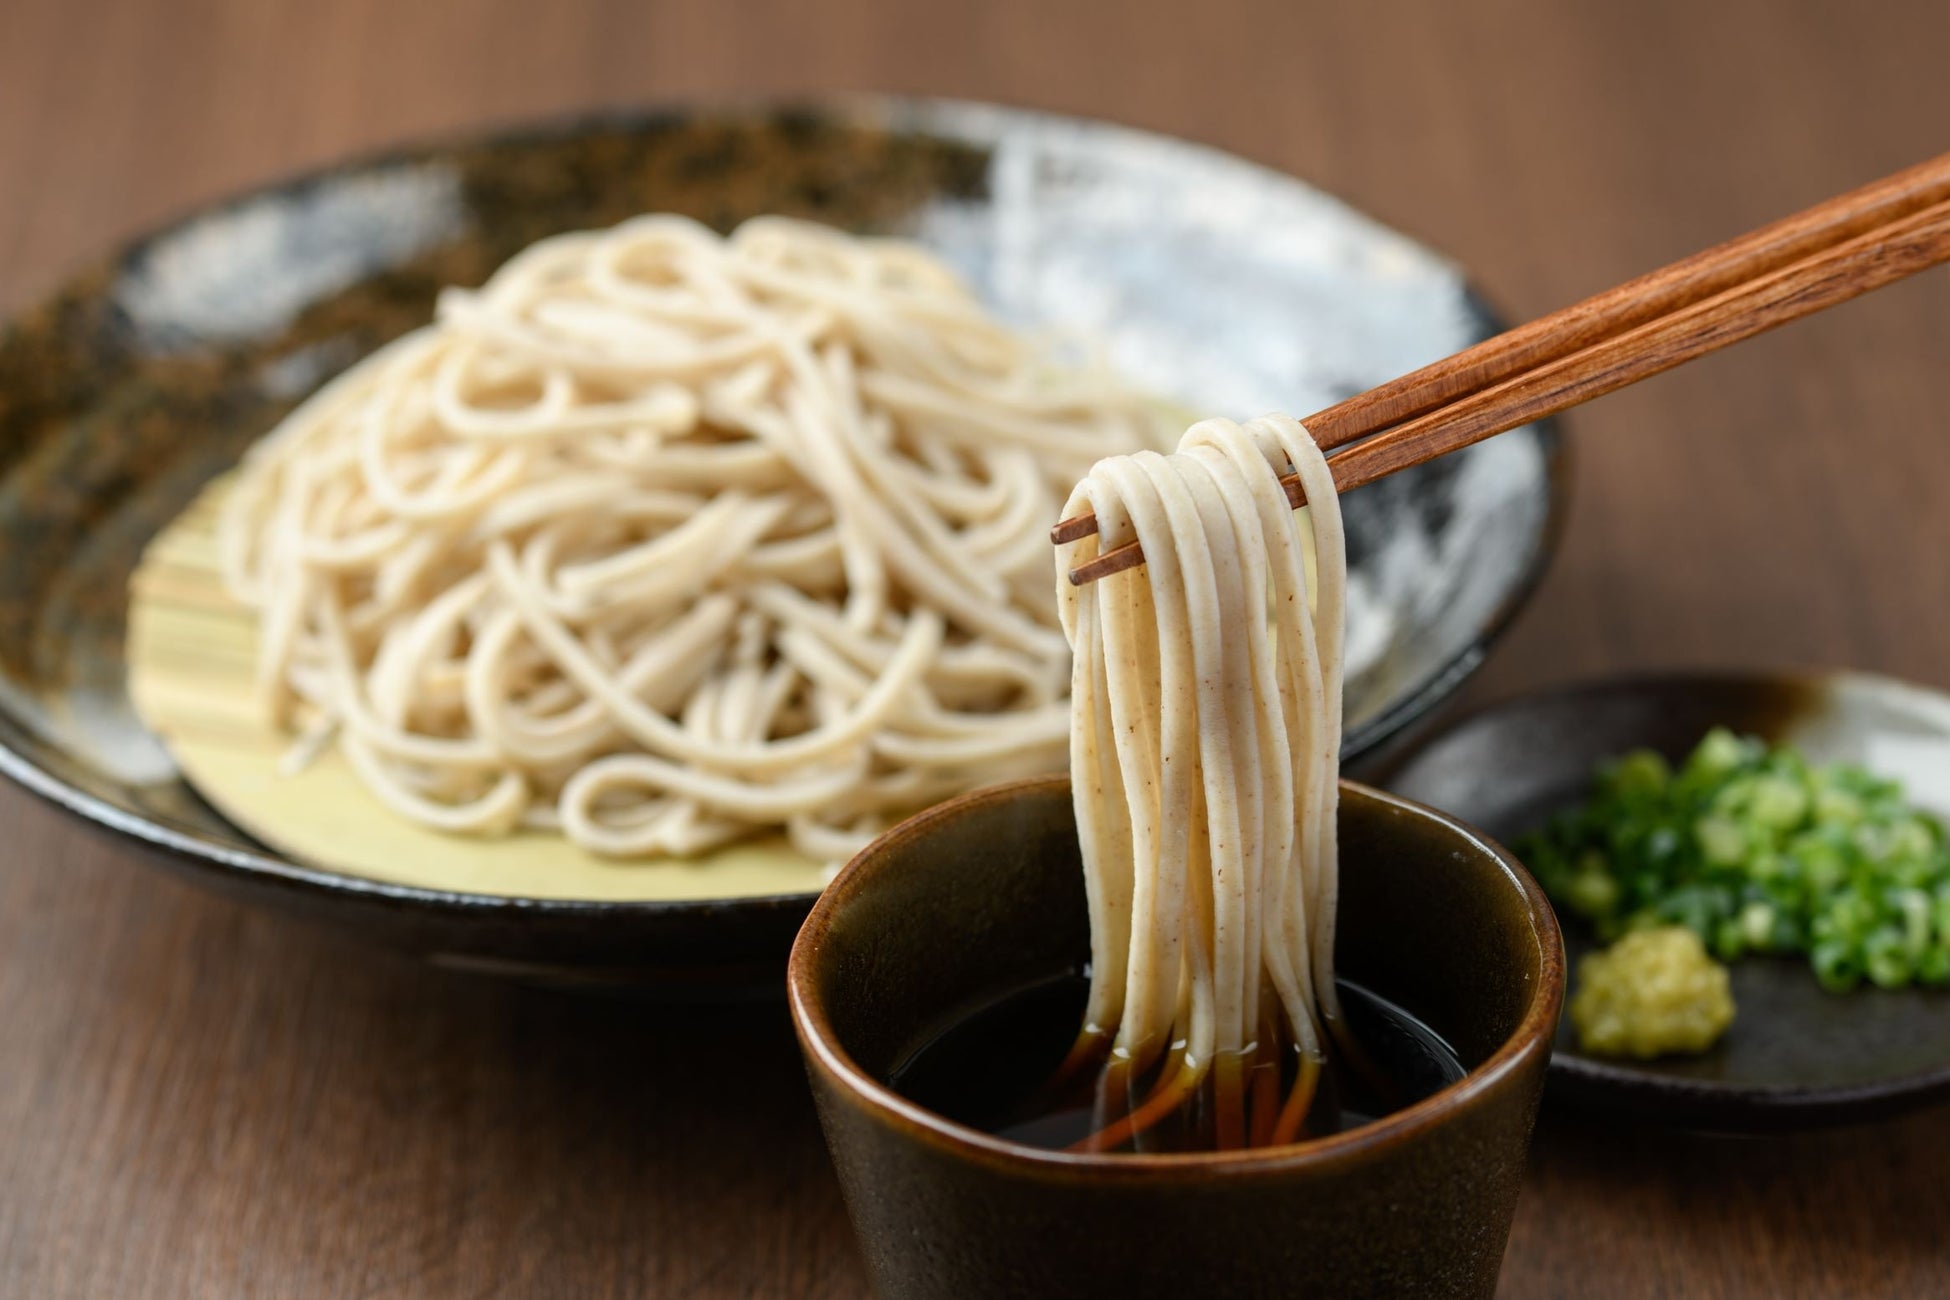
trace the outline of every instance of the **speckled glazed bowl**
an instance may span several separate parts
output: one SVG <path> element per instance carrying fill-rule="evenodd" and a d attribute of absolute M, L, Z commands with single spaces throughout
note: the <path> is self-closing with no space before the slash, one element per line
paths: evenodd
<path fill-rule="evenodd" d="M 1047 1297 L 1490 1296 L 1495 1287 L 1565 983 L 1559 931 L 1540 889 L 1497 845 L 1438 813 L 1351 783 L 1342 784 L 1339 971 L 1418 1017 L 1454 1046 L 1468 1073 L 1457 1083 L 1367 1126 L 1290 1148 L 1211 1155 L 1073 1155 L 1020 1146 L 950 1122 L 896 1095 L 884 1081 L 949 1024 L 999 995 L 1075 967 L 1088 951 L 1088 926 L 1068 781 L 1058 778 L 982 790 L 903 823 L 855 858 L 816 904 L 794 947 L 787 983 L 822 1122 L 876 1290 L 886 1297 Z"/>
<path fill-rule="evenodd" d="M 445 963 L 551 980 L 653 986 L 680 992 L 776 987 L 787 946 L 813 895 L 621 902 L 507 897 L 378 881 L 270 852 L 202 803 L 129 706 L 123 656 L 128 577 L 146 542 L 298 400 L 361 356 L 428 319 L 440 286 L 473 283 L 536 238 L 662 209 L 726 227 L 768 211 L 916 238 L 949 259 L 1006 319 L 1097 339 L 1127 372 L 1200 414 L 1306 413 L 1485 336 L 1493 327 L 1455 266 L 1299 182 L 1204 149 L 1113 127 L 966 104 L 857 100 L 797 109 L 678 110 L 590 121 L 406 150 L 337 167 L 209 208 L 85 271 L 0 336 L 0 771 L 197 881 L 400 943 Z M 1542 569 L 1560 516 L 1558 450 L 1548 431 L 1530 427 L 1351 495 L 1346 505 L 1353 570 L 1364 601 L 1350 629 L 1363 669 L 1348 684 L 1350 754 L 1364 753 L 1424 715 L 1471 671 Z"/>

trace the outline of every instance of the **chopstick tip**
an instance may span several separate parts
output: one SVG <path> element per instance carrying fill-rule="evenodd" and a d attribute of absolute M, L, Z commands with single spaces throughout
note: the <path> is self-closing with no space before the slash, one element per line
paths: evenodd
<path fill-rule="evenodd" d="M 1052 544 L 1061 545 L 1076 541 L 1097 531 L 1097 522 L 1093 515 L 1086 514 L 1060 521 L 1051 528 L 1050 535 Z"/>

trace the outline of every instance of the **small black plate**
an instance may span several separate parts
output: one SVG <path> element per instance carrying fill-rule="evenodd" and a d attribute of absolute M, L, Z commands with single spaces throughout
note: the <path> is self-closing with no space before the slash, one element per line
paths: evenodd
<path fill-rule="evenodd" d="M 1715 724 L 1796 746 L 1816 761 L 1849 760 L 1904 781 L 1911 801 L 1940 814 L 1950 811 L 1950 696 L 1882 678 L 1856 674 L 1758 674 L 1660 676 L 1573 686 L 1492 706 L 1452 726 L 1412 756 L 1387 784 L 1395 792 L 1447 811 L 1507 843 L 1585 797 L 1595 764 L 1637 746 L 1680 759 Z M 1549 1096 L 1561 1102 L 1634 1114 L 1677 1125 L 1728 1132 L 1773 1131 L 1886 1116 L 1950 1094 L 1950 990 L 1860 990 L 1843 996 L 1824 993 L 1801 958 L 1747 960 L 1731 968 L 1737 1019 L 1723 1040 L 1705 1055 L 1640 1062 L 1594 1058 L 1580 1053 L 1567 1018 L 1557 1036 Z M 1576 960 L 1597 944 L 1574 920 L 1564 928 L 1576 992 Z"/>

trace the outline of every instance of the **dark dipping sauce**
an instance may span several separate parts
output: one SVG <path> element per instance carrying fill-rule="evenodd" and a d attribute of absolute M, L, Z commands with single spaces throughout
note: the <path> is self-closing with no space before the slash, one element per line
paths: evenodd
<path fill-rule="evenodd" d="M 1046 1097 L 1048 1084 L 1076 1040 L 1088 993 L 1087 977 L 1070 973 L 1018 990 L 957 1021 L 916 1050 L 894 1071 L 888 1083 L 902 1096 L 948 1119 L 1022 1145 L 1060 1151 L 1086 1138 L 1096 1127 L 1087 1083 L 1067 1097 Z M 1379 1077 L 1371 1079 L 1331 1058 L 1314 1107 L 1309 1114 L 1306 1136 L 1348 1131 L 1421 1100 L 1464 1077 L 1465 1070 L 1456 1053 L 1438 1033 L 1395 1004 L 1344 978 L 1336 981 L 1349 1031 L 1368 1055 Z M 1145 1150 L 1210 1150 L 1180 1128 L 1154 1131 Z"/>

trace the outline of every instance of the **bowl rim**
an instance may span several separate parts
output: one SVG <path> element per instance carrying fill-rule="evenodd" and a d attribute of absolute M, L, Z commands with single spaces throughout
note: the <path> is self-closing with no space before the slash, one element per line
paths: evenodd
<path fill-rule="evenodd" d="M 1651 1067 L 1658 1063 L 1595 1057 L 1578 1048 L 1553 1048 L 1549 1068 L 1555 1095 L 1591 1111 L 1635 1114 L 1712 1131 L 1741 1132 L 1860 1121 L 1896 1114 L 1950 1095 L 1950 1053 L 1942 1064 L 1886 1078 L 1831 1086 L 1790 1083 L 1754 1083 L 1664 1075 Z M 1437 748 L 1517 712 L 1565 710 L 1597 698 L 1629 697 L 1676 687 L 1716 692 L 1753 686 L 1780 687 L 1817 699 L 1866 695 L 1889 701 L 1950 728 L 1950 691 L 1875 672 L 1806 666 L 1732 668 L 1706 666 L 1644 669 L 1570 679 L 1477 705 L 1445 723 L 1393 769 L 1404 773 Z"/>
<path fill-rule="evenodd" d="M 1228 148 L 1108 119 L 981 100 L 859 91 L 775 95 L 708 95 L 498 119 L 416 134 L 394 142 L 348 151 L 196 202 L 115 242 L 108 251 L 70 266 L 54 286 L 0 321 L 0 346 L 94 277 L 111 276 L 143 256 L 150 247 L 201 220 L 273 197 L 301 192 L 337 177 L 411 163 L 444 152 L 558 142 L 601 130 L 646 131 L 696 120 L 748 121 L 804 118 L 919 135 L 979 139 L 973 125 L 985 117 L 1110 133 L 1238 165 L 1326 198 L 1373 226 L 1430 252 L 1456 269 L 1469 308 L 1492 331 L 1506 325 L 1457 261 L 1432 243 L 1368 212 L 1301 176 Z M 686 899 L 590 899 L 505 895 L 398 883 L 301 861 L 249 837 L 243 847 L 220 844 L 157 816 L 112 803 L 37 761 L 31 752 L 32 724 L 10 709 L 0 709 L 0 776 L 91 827 L 137 843 L 197 877 L 239 881 L 287 895 L 388 904 L 436 917 L 528 916 L 586 920 L 595 916 L 677 918 L 802 911 L 821 895 L 813 891 Z M 1433 712 L 1461 687 L 1534 594 L 1557 551 L 1568 519 L 1572 456 L 1554 418 L 1532 422 L 1545 462 L 1544 515 L 1537 538 L 1513 584 L 1465 644 L 1406 695 L 1349 730 L 1343 762 L 1373 753 Z"/>
<path fill-rule="evenodd" d="M 809 1064 L 878 1119 L 942 1153 L 1006 1172 L 1035 1176 L 1174 1178 L 1203 1173 L 1221 1176 L 1284 1174 L 1355 1161 L 1433 1130 L 1479 1104 L 1528 1062 L 1547 1063 L 1566 988 L 1566 960 L 1556 916 L 1542 891 L 1517 860 L 1495 841 L 1441 811 L 1344 778 L 1339 782 L 1341 795 L 1430 821 L 1494 863 L 1525 902 L 1540 954 L 1530 1001 L 1510 1035 L 1486 1060 L 1431 1096 L 1358 1128 L 1282 1147 L 1207 1153 L 1114 1154 L 1055 1151 L 1008 1141 L 941 1116 L 905 1098 L 861 1068 L 838 1042 L 825 1008 L 813 990 L 824 937 L 850 895 L 866 887 L 880 859 L 898 842 L 919 837 L 977 807 L 1068 789 L 1070 777 L 1058 774 L 985 787 L 935 806 L 891 828 L 849 861 L 816 903 L 794 942 L 788 965 L 787 994 L 795 1029 Z"/>

